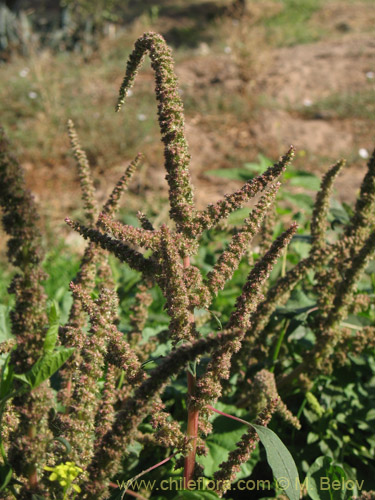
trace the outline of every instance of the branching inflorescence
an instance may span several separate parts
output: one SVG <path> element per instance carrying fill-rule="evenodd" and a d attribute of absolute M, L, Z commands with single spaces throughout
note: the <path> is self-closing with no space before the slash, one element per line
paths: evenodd
<path fill-rule="evenodd" d="M 141 160 L 140 154 L 129 165 L 100 212 L 96 201 L 94 185 L 88 160 L 80 145 L 72 121 L 68 125 L 73 152 L 77 163 L 86 222 L 65 219 L 68 225 L 88 240 L 78 273 L 71 285 L 73 304 L 67 324 L 59 328 L 58 345 L 73 352 L 59 371 L 58 412 L 47 381 L 29 392 L 15 397 L 3 407 L 9 423 L 14 415 L 12 432 L 2 431 L 2 437 L 8 456 L 3 455 L 4 465 L 9 463 L 17 476 L 17 498 L 31 498 L 34 493 L 50 499 L 50 484 L 43 474 L 42 466 L 53 467 L 58 459 L 61 442 L 69 442 L 69 458 L 83 471 L 80 480 L 81 499 L 107 499 L 111 482 L 119 471 L 129 445 L 134 441 L 158 443 L 185 457 L 185 486 L 198 470 L 195 461 L 196 450 L 203 448 L 201 438 L 211 430 L 208 418 L 232 371 L 242 374 L 241 385 L 248 390 L 249 398 L 242 398 L 258 425 L 267 426 L 275 410 L 298 429 L 300 425 L 277 394 L 304 377 L 313 377 L 322 371 L 321 360 L 333 364 L 337 344 L 343 349 L 355 344 L 357 351 L 367 347 L 363 337 L 354 340 L 339 327 L 350 309 L 361 306 L 355 296 L 356 282 L 375 249 L 374 215 L 375 201 L 374 155 L 370 160 L 357 205 L 341 241 L 327 242 L 326 221 L 333 182 L 345 162 L 337 162 L 325 175 L 315 202 L 311 225 L 310 254 L 266 289 L 269 275 L 282 252 L 291 242 L 298 228 L 294 223 L 272 242 L 250 270 L 231 314 L 220 333 L 202 334 L 195 322 L 195 308 L 210 309 L 212 302 L 233 276 L 256 235 L 261 232 L 264 219 L 274 202 L 280 183 L 276 181 L 294 157 L 293 147 L 263 174 L 248 180 L 242 188 L 201 211 L 196 211 L 189 171 L 190 158 L 184 132 L 184 113 L 170 50 L 161 35 L 147 33 L 138 39 L 128 62 L 116 110 L 123 105 L 145 55 L 149 54 L 155 75 L 159 123 L 164 149 L 172 224 L 155 227 L 143 213 L 137 213 L 141 228 L 123 224 L 114 219 L 120 200 Z M 22 271 L 12 281 L 11 292 L 15 294 L 15 306 L 11 320 L 16 343 L 1 351 L 10 353 L 14 372 L 22 375 L 42 357 L 48 325 L 46 301 L 42 285 L 40 235 L 35 224 L 36 214 L 32 198 L 25 189 L 22 173 L 17 163 L 8 153 L 6 140 L 2 135 L 0 145 L 0 200 L 4 211 L 3 226 L 11 238 L 8 244 L 10 261 Z M 309 271 L 316 271 L 317 305 L 310 324 L 316 336 L 315 346 L 304 354 L 303 362 L 275 378 L 273 371 L 254 364 L 267 364 L 268 351 L 275 339 L 268 325 L 276 307 L 284 302 Z M 261 192 L 260 198 L 240 229 L 236 232 L 206 276 L 193 262 L 203 233 L 214 227 Z M 172 342 L 172 351 L 149 373 L 143 365 L 154 349 L 155 341 L 141 343 L 151 299 L 150 289 L 155 285 L 161 289 L 169 318 L 168 337 Z M 140 274 L 134 308 L 129 313 L 131 329 L 126 334 L 118 329 L 118 301 L 108 260 L 109 252 Z M 256 446 L 259 437 L 253 427 L 249 428 L 215 474 L 221 496 Z M 188 415 L 187 432 L 164 410 L 163 392 L 171 378 L 186 370 L 188 374 Z M 151 413 L 155 436 L 138 428 Z M 196 366 L 204 353 L 209 358 L 197 375 Z"/>

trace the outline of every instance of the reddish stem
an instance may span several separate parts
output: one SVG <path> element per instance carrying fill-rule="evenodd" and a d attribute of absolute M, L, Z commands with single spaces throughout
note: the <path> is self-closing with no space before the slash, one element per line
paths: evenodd
<path fill-rule="evenodd" d="M 199 411 L 189 409 L 188 414 L 187 435 L 192 445 L 192 449 L 189 453 L 185 458 L 184 467 L 184 488 L 189 490 L 189 481 L 193 479 L 195 464 L 196 450 L 198 431 Z M 188 393 L 190 396 L 194 394 L 195 390 L 195 386 L 196 380 L 194 376 L 189 372 L 187 372 L 188 386 Z"/>
<path fill-rule="evenodd" d="M 216 409 L 212 406 L 211 405 L 207 405 L 207 408 L 212 411 L 217 413 L 228 418 L 238 421 L 246 425 L 250 426 L 252 425 L 248 422 L 238 417 L 234 416 L 231 415 Z"/>
<path fill-rule="evenodd" d="M 126 482 L 129 485 L 144 475 L 158 467 L 164 464 L 170 460 L 180 452 L 177 451 L 168 457 L 164 459 L 156 464 L 143 471 Z"/>
<path fill-rule="evenodd" d="M 192 449 L 185 458 L 184 467 L 184 488 L 189 490 L 189 481 L 193 479 L 194 472 L 198 432 L 199 411 L 189 408 L 188 411 L 187 436 L 192 445 Z M 187 372 L 188 392 L 189 399 L 195 394 L 196 378 L 190 371 Z M 190 259 L 187 255 L 183 260 L 183 264 L 184 268 L 188 268 L 190 265 Z M 194 314 L 191 314 L 190 322 L 194 322 Z"/>

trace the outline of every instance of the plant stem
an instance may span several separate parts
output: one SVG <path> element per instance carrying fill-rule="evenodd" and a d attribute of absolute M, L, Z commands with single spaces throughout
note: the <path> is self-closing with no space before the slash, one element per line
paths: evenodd
<path fill-rule="evenodd" d="M 168 457 L 164 459 L 156 464 L 141 472 L 135 476 L 130 479 L 126 481 L 126 485 L 129 486 L 135 481 L 144 475 L 167 462 L 177 455 L 179 452 L 177 451 Z M 124 492 L 124 493 L 128 493 L 128 488 L 126 488 Z M 114 487 L 118 487 L 117 485 L 113 485 Z"/>
<path fill-rule="evenodd" d="M 189 481 L 193 479 L 195 464 L 196 451 L 198 431 L 199 411 L 189 408 L 188 412 L 187 435 L 192 445 L 192 449 L 185 458 L 184 467 L 184 488 L 189 490 Z M 196 379 L 189 370 L 187 373 L 188 393 L 189 398 L 195 395 Z M 188 268 L 190 265 L 190 259 L 187 255 L 183 261 L 184 268 Z M 191 319 L 192 323 L 194 320 L 194 316 L 192 312 Z"/>
<path fill-rule="evenodd" d="M 30 469 L 28 475 L 28 480 L 29 486 L 31 490 L 35 490 L 36 489 L 38 485 L 38 481 L 37 470 L 35 464 L 31 464 L 33 465 L 30 465 Z M 36 439 L 36 429 L 35 425 L 30 425 L 30 426 L 28 430 L 28 437 L 33 438 L 31 439 Z"/>
<path fill-rule="evenodd" d="M 252 425 L 248 422 L 238 417 L 234 416 L 231 415 L 216 409 L 212 406 L 211 405 L 207 405 L 207 408 L 212 411 L 226 417 L 240 422 L 248 426 L 250 426 Z"/>

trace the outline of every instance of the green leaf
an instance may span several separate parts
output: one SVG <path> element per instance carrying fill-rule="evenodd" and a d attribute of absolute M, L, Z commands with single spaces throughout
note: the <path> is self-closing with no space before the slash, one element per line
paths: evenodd
<path fill-rule="evenodd" d="M 50 306 L 50 307 L 48 315 L 49 324 L 51 325 L 53 324 L 58 323 L 59 319 L 60 319 L 59 308 L 56 300 L 53 300 Z"/>
<path fill-rule="evenodd" d="M 253 177 L 251 171 L 245 168 L 230 168 L 226 169 L 218 169 L 206 171 L 205 174 L 216 177 L 233 180 L 246 181 Z"/>
<path fill-rule="evenodd" d="M 259 163 L 252 162 L 248 162 L 244 164 L 245 167 L 252 171 L 256 173 L 260 173 L 264 172 L 267 168 L 273 164 L 273 162 L 262 154 L 258 154 L 258 157 Z"/>
<path fill-rule="evenodd" d="M 239 167 L 224 169 L 217 169 L 206 171 L 205 174 L 217 177 L 234 180 L 245 181 L 252 179 L 254 176 L 264 172 L 268 167 L 272 165 L 272 161 L 267 158 L 261 154 L 258 154 L 259 163 L 253 162 L 248 162 L 243 165 L 243 167 Z"/>
<path fill-rule="evenodd" d="M 294 194 L 283 192 L 283 198 L 288 201 L 289 201 L 295 205 L 297 205 L 300 210 L 305 210 L 309 212 L 312 208 L 314 203 L 313 199 L 308 195 L 302 193 L 298 193 Z"/>
<path fill-rule="evenodd" d="M 9 317 L 10 307 L 6 305 L 2 304 L 0 304 L 0 342 L 2 342 L 12 338 L 14 338 L 11 332 L 11 326 Z"/>
<path fill-rule="evenodd" d="M 66 450 L 67 455 L 68 454 L 70 453 L 72 448 L 71 447 L 70 443 L 64 438 L 60 436 L 56 436 L 58 437 L 53 438 L 53 441 L 57 441 L 64 445 Z"/>
<path fill-rule="evenodd" d="M 277 435 L 271 430 L 265 427 L 255 424 L 251 424 L 256 431 L 260 439 L 266 450 L 267 457 L 267 461 L 271 468 L 275 479 L 280 487 L 286 494 L 290 500 L 299 500 L 300 496 L 300 485 L 298 473 L 293 457 Z"/>
<path fill-rule="evenodd" d="M 218 326 L 219 330 L 222 330 L 222 324 L 219 318 L 213 311 L 209 310 L 209 312 L 215 320 Z"/>
<path fill-rule="evenodd" d="M 294 186 L 302 187 L 309 190 L 315 191 L 319 190 L 320 186 L 320 182 L 319 178 L 312 174 L 304 173 L 301 172 L 296 175 L 291 179 L 290 180 L 290 184 Z"/>
<path fill-rule="evenodd" d="M 43 346 L 44 352 L 48 353 L 53 351 L 57 342 L 59 326 L 59 319 L 58 308 L 55 302 L 53 302 L 49 313 L 49 322 L 50 326 L 46 334 L 45 340 Z"/>
<path fill-rule="evenodd" d="M 0 400 L 2 400 L 8 396 L 11 393 L 13 384 L 13 368 L 10 364 L 10 354 L 8 354 L 2 368 L 0 386 Z"/>
<path fill-rule="evenodd" d="M 60 348 L 51 353 L 47 353 L 35 363 L 29 371 L 23 374 L 14 375 L 15 378 L 24 382 L 29 385 L 30 389 L 34 389 L 46 380 L 50 378 L 54 373 L 58 371 L 61 367 L 74 352 L 74 348 Z"/>
<path fill-rule="evenodd" d="M 236 225 L 242 223 L 247 216 L 248 218 L 250 212 L 249 208 L 245 207 L 237 210 L 236 210 L 229 215 L 228 222 L 233 225 Z"/>
<path fill-rule="evenodd" d="M 346 498 L 347 494 L 345 487 L 341 487 L 338 489 L 333 489 L 331 488 L 333 480 L 339 482 L 335 484 L 341 484 L 344 479 L 344 485 L 345 483 L 346 475 L 344 470 L 339 466 L 332 464 L 332 458 L 326 456 L 317 458 L 308 471 L 306 478 L 307 490 L 309 497 L 313 500 L 343 500 Z"/>
<path fill-rule="evenodd" d="M 3 464 L 1 465 L 0 466 L 0 492 L 5 490 L 11 479 L 13 471 L 9 464 Z"/>
<path fill-rule="evenodd" d="M 161 331 L 166 330 L 166 326 L 164 325 L 160 325 L 158 326 L 153 328 L 151 327 L 145 327 L 142 332 L 142 339 L 146 342 L 148 342 L 150 338 L 154 337 L 155 336 L 161 332 Z"/>

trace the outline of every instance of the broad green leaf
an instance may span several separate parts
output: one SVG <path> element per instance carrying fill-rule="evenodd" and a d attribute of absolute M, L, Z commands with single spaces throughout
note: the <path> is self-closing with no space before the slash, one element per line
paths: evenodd
<path fill-rule="evenodd" d="M 4 464 L 0 465 L 0 492 L 5 490 L 11 479 L 13 470 L 12 469 L 9 464 Z"/>
<path fill-rule="evenodd" d="M 348 223 L 350 219 L 349 215 L 341 203 L 334 199 L 331 200 L 330 216 L 338 222 L 342 224 L 344 224 Z"/>
<path fill-rule="evenodd" d="M 138 457 L 140 454 L 144 446 L 144 445 L 140 443 L 137 441 L 133 441 L 132 444 L 127 447 L 127 453 L 132 453 L 136 455 Z"/>
<path fill-rule="evenodd" d="M 277 435 L 272 430 L 262 426 L 254 424 L 251 424 L 256 431 L 262 443 L 266 450 L 267 461 L 271 468 L 275 479 L 280 487 L 286 494 L 290 500 L 299 500 L 300 496 L 300 485 L 298 473 L 293 457 Z"/>
<path fill-rule="evenodd" d="M 14 377 L 26 383 L 31 389 L 35 389 L 37 387 L 43 382 L 51 377 L 54 373 L 58 371 L 61 367 L 73 353 L 74 348 L 60 348 L 51 353 L 47 353 L 35 363 L 29 371 L 23 374 L 14 375 Z"/>
<path fill-rule="evenodd" d="M 258 154 L 258 158 L 259 162 L 248 162 L 243 165 L 243 167 L 239 167 L 224 169 L 215 169 L 204 172 L 208 175 L 234 180 L 245 181 L 252 179 L 256 175 L 263 173 L 267 168 L 273 164 L 272 161 L 267 158 L 261 154 Z"/>
<path fill-rule="evenodd" d="M 332 489 L 332 481 L 339 481 L 334 485 L 339 485 L 343 480 L 345 485 L 346 473 L 341 467 L 332 464 L 332 458 L 327 456 L 322 456 L 315 460 L 315 461 L 307 472 L 306 481 L 308 495 L 313 500 L 344 500 L 347 496 L 345 487 L 340 487 L 336 489 Z"/>

